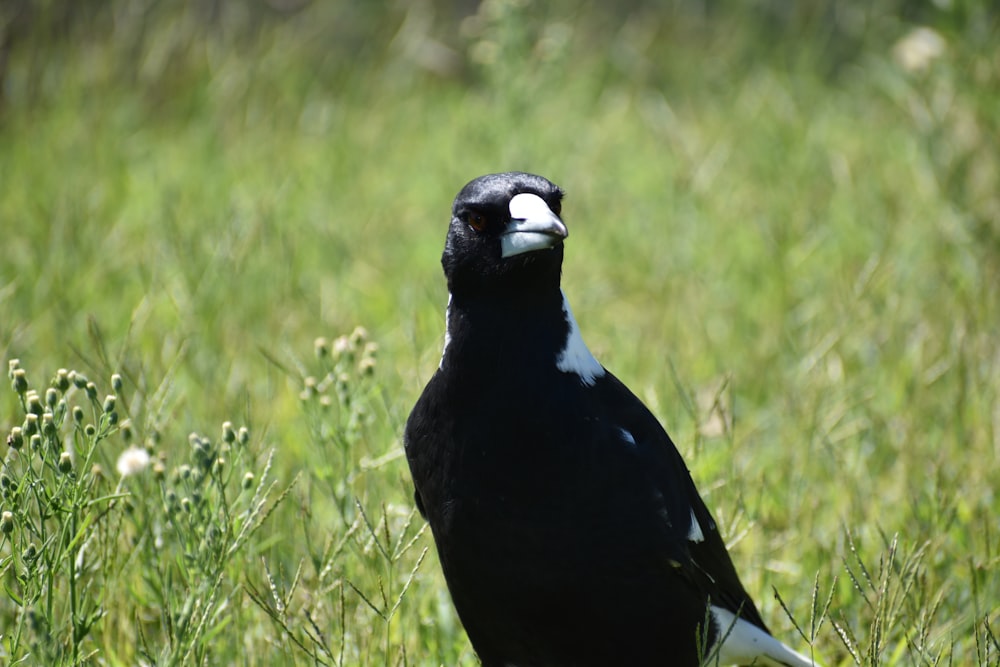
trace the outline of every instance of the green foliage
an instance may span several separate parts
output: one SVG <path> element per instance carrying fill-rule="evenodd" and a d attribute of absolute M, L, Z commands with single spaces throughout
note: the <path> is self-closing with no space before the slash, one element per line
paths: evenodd
<path fill-rule="evenodd" d="M 0 4 L 0 356 L 9 361 L 10 390 L 0 391 L 0 430 L 7 438 L 0 475 L 0 662 L 31 664 L 476 664 L 440 578 L 430 535 L 415 510 L 399 439 L 407 412 L 438 361 L 446 295 L 438 264 L 451 197 L 468 179 L 485 172 L 521 168 L 548 176 L 568 189 L 565 287 L 593 351 L 652 406 L 675 437 L 728 538 L 739 570 L 776 635 L 832 665 L 998 664 L 1000 385 L 1000 126 L 1000 27 L 987 3 L 843 2 L 586 3 L 486 0 L 462 16 L 448 3 L 16 2 Z"/>
<path fill-rule="evenodd" d="M 59 369 L 46 392 L 45 405 L 30 387 L 20 361 L 11 359 L 9 377 L 24 414 L 23 426 L 12 428 L 7 440 L 8 452 L 1 471 L 4 558 L 0 562 L 8 602 L 1 609 L 5 658 L 30 658 L 42 664 L 81 664 L 97 659 L 102 643 L 116 632 L 138 635 L 141 645 L 107 646 L 105 652 L 126 663 L 139 658 L 159 664 L 202 664 L 219 658 L 211 638 L 230 624 L 224 612 L 233 591 L 233 573 L 258 529 L 284 495 L 274 495 L 275 482 L 269 480 L 271 456 L 265 460 L 258 485 L 242 483 L 255 478 L 251 471 L 241 474 L 248 462 L 249 432 L 243 427 L 238 434 L 227 421 L 219 442 L 191 433 L 189 453 L 167 480 L 164 450 L 152 461 L 158 447 L 155 431 L 143 446 L 134 444 L 131 423 L 121 420 L 116 409 L 124 403 L 122 377 L 112 376 L 113 393 L 99 402 L 96 385 L 79 372 Z M 118 470 L 118 483 L 112 487 L 110 470 Z"/>

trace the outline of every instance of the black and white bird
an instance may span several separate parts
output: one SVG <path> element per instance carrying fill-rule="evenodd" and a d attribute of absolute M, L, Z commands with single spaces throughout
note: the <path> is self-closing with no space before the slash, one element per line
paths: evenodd
<path fill-rule="evenodd" d="M 559 283 L 567 229 L 560 216 L 563 190 L 541 176 L 515 172 L 482 176 L 468 183 L 455 198 L 442 262 L 449 289 L 444 350 L 439 366 L 407 420 L 404 441 L 420 511 L 430 524 L 454 606 L 484 667 L 657 667 L 714 664 L 809 666 L 815 663 L 772 637 L 738 577 L 716 524 L 699 495 L 682 458 L 658 421 L 640 400 L 592 356 L 582 338 Z"/>

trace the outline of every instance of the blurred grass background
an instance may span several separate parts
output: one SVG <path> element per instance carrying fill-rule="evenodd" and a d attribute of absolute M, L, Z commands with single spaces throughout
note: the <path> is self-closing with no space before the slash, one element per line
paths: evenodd
<path fill-rule="evenodd" d="M 858 2 L 534 2 L 530 0 L 318 2 L 7 0 L 0 8 L 0 351 L 43 378 L 66 366 L 99 378 L 124 375 L 132 427 L 169 469 L 183 458 L 191 431 L 213 431 L 227 418 L 250 427 L 258 460 L 275 447 L 274 475 L 294 489 L 225 577 L 231 594 L 205 664 L 476 664 L 450 608 L 431 548 L 393 614 L 376 612 L 378 591 L 405 581 L 429 535 L 396 559 L 379 560 L 376 536 L 392 528 L 408 539 L 417 531 L 399 438 L 409 409 L 438 362 L 446 294 L 438 263 L 452 197 L 466 181 L 483 173 L 517 168 L 545 175 L 567 189 L 568 248 L 563 282 L 591 349 L 665 421 L 730 539 L 739 571 L 777 634 L 794 646 L 801 640 L 769 590 L 774 586 L 807 634 L 814 590 L 831 605 L 814 643 L 827 664 L 997 664 L 1000 406 L 1000 19 L 990 3 L 967 0 Z M 145 606 L 140 562 L 102 593 L 103 620 L 85 639 L 94 665 L 156 662 L 157 650 L 134 643 Z M 332 407 L 313 400 L 312 380 L 327 372 L 313 354 L 313 339 L 349 333 L 360 325 L 379 346 L 374 379 L 342 378 Z M 289 590 L 281 626 L 247 591 Z M 22 419 L 14 392 L 0 393 L 0 424 L 7 432 Z M 13 598 L 0 599 L 0 633 L 24 613 Z M 170 629 L 149 621 L 145 642 L 170 644 Z M 7 545 L 4 577 L 14 577 L 18 565 Z M 358 528 L 363 507 L 377 530 Z"/>

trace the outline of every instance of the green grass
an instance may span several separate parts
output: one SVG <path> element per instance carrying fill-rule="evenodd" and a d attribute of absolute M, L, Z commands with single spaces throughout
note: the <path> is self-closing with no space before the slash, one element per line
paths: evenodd
<path fill-rule="evenodd" d="M 478 174 L 512 168 L 539 172 L 567 188 L 568 246 L 563 283 L 592 350 L 650 405 L 671 432 L 729 540 L 738 569 L 776 635 L 834 665 L 1000 665 L 997 617 L 1000 594 L 1000 351 L 1000 53 L 997 15 L 971 2 L 895 15 L 851 5 L 836 17 L 803 9 L 779 16 L 727 5 L 706 17 L 680 7 L 658 12 L 637 3 L 628 17 L 496 1 L 462 22 L 436 5 L 316 4 L 288 14 L 224 3 L 214 24 L 198 8 L 153 2 L 134 12 L 92 7 L 63 24 L 58 3 L 34 2 L 34 14 L 3 15 L 10 37 L 0 122 L 0 357 L 17 361 L 0 396 L 0 433 L 21 429 L 20 449 L 4 447 L 0 533 L 0 662 L 21 664 L 472 665 L 477 663 L 450 605 L 428 531 L 414 509 L 400 438 L 406 414 L 438 362 L 446 294 L 438 263 L 453 193 Z M 908 71 L 893 58 L 893 46 L 921 21 L 933 22 L 948 48 L 924 70 Z M 115 463 L 128 446 L 149 450 L 147 468 L 123 478 Z"/>

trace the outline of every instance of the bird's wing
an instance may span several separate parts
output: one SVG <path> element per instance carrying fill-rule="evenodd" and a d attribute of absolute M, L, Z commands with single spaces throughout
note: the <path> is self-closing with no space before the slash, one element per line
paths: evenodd
<path fill-rule="evenodd" d="M 632 440 L 631 446 L 641 461 L 649 487 L 653 489 L 665 518 L 661 525 L 674 564 L 695 587 L 705 593 L 712 605 L 722 607 L 766 631 L 766 627 L 755 605 L 741 584 L 716 523 L 698 493 L 686 465 L 669 436 L 655 417 L 635 395 L 609 373 L 606 403 L 610 408 L 608 414 L 626 442 Z"/>

